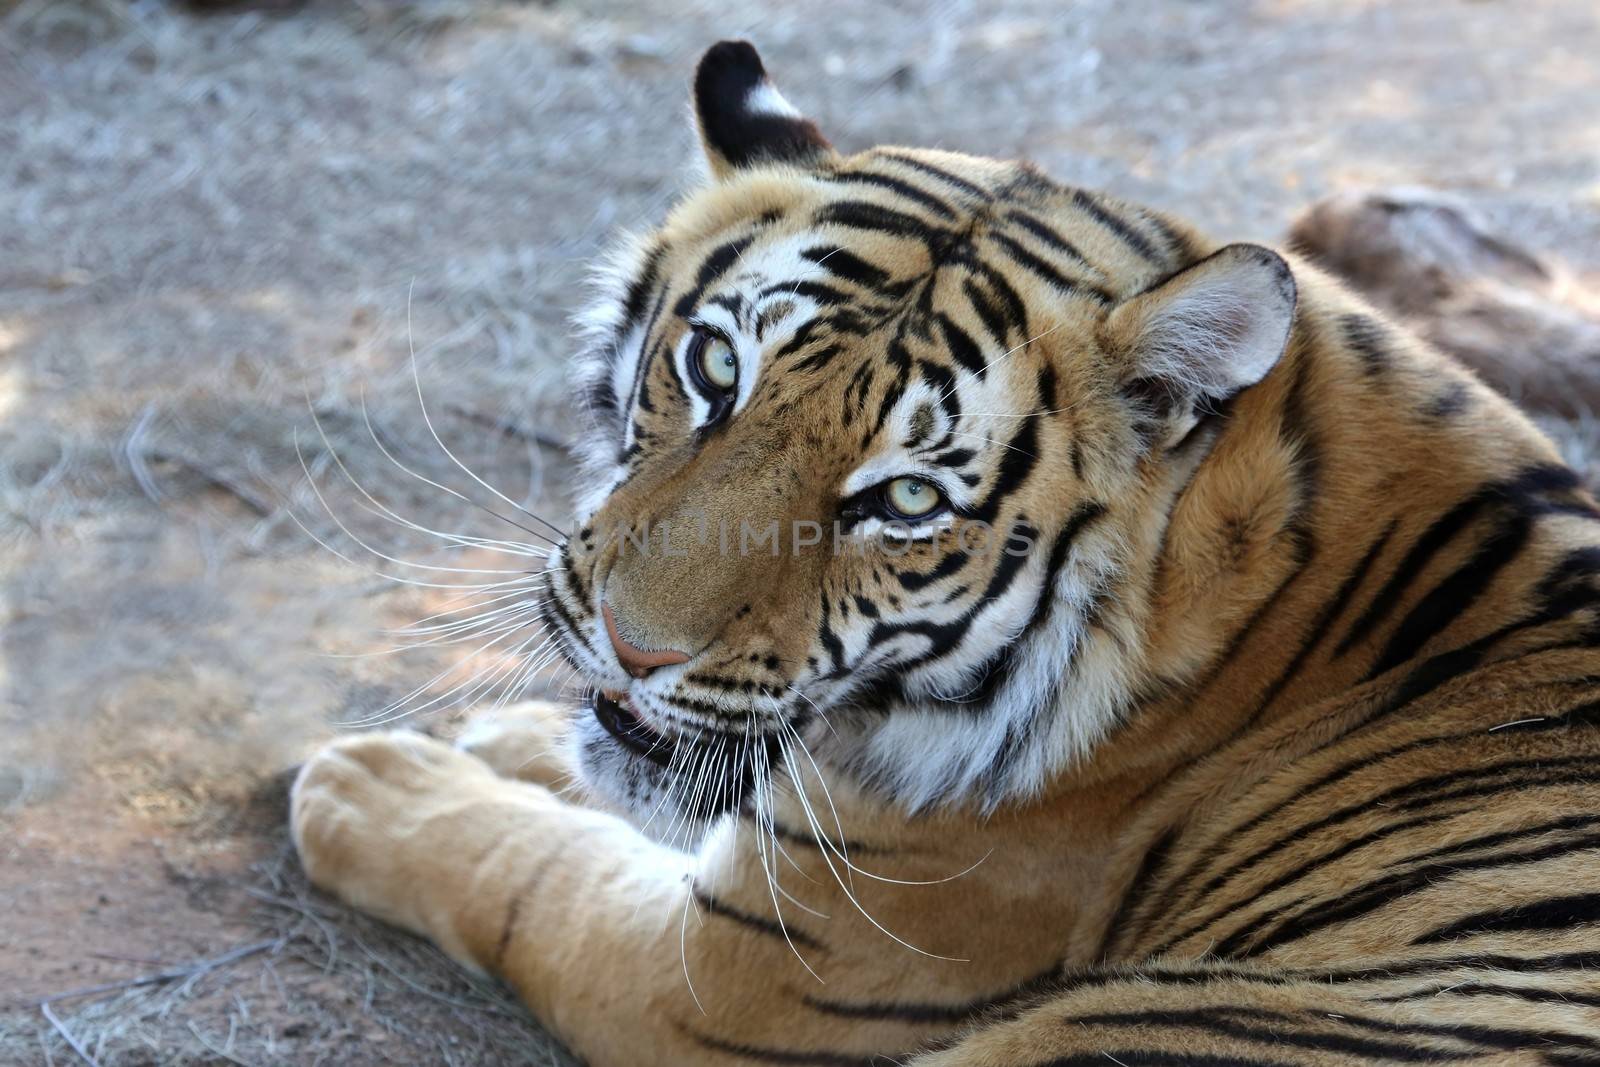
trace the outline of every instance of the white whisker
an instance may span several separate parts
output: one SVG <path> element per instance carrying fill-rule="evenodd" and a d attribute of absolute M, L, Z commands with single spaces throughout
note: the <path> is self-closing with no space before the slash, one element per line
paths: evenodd
<path fill-rule="evenodd" d="M 357 501 L 358 506 L 404 528 L 434 536 L 460 547 L 493 547 L 510 554 L 546 558 L 547 551 L 517 542 L 464 536 L 434 530 L 403 517 L 379 500 L 356 479 L 327 435 L 321 419 L 307 394 L 306 401 L 315 427 L 327 453 L 347 481 L 370 505 Z M 363 419 L 370 437 L 385 457 L 408 474 L 414 473 L 398 463 L 389 453 L 378 437 L 370 419 L 363 390 L 361 397 Z"/>
<path fill-rule="evenodd" d="M 829 855 L 829 842 L 811 805 L 790 748 L 780 734 L 780 746 L 791 775 L 796 783 L 798 797 L 803 812 L 817 841 L 824 861 L 845 897 L 859 913 L 875 928 L 902 946 L 924 956 L 957 962 L 971 962 L 964 958 L 946 956 L 924 950 L 900 937 L 884 926 L 862 905 L 852 889 L 838 871 Z M 805 747 L 791 727 L 791 735 Z M 850 862 L 839 852 L 848 868 Z M 819 779 L 822 773 L 817 769 Z"/>
<path fill-rule="evenodd" d="M 412 330 L 412 304 L 415 282 L 414 276 L 408 288 L 406 311 L 408 347 L 410 351 L 411 365 L 419 405 L 425 424 L 437 445 L 453 463 L 476 482 L 500 499 L 531 519 L 544 525 L 558 536 L 564 538 L 565 532 L 547 520 L 523 507 L 479 476 L 456 457 L 438 434 L 428 413 L 420 380 Z"/>
<path fill-rule="evenodd" d="M 389 462 L 408 476 L 482 511 L 532 536 L 547 542 L 553 546 L 559 546 L 559 541 L 529 528 L 456 490 L 414 470 L 403 463 L 385 446 L 373 426 L 364 391 L 360 395 L 360 404 L 364 421 L 371 439 L 380 452 Z"/>

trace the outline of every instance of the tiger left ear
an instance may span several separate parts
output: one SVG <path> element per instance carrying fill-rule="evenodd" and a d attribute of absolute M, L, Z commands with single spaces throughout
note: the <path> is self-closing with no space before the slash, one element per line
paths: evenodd
<path fill-rule="evenodd" d="M 712 46 L 702 57 L 695 75 L 693 93 L 696 123 L 712 175 L 720 180 L 740 169 L 761 164 L 780 163 L 813 166 L 834 155 L 832 147 L 813 123 L 786 101 L 770 82 L 756 49 L 746 41 L 722 41 Z"/>
<path fill-rule="evenodd" d="M 1282 357 L 1291 336 L 1297 301 L 1297 288 L 1289 265 L 1277 253 L 1258 245 L 1234 244 L 1223 248 L 1113 309 L 1102 327 L 1102 338 L 1119 357 L 1120 388 L 1137 406 L 1155 441 L 1171 448 L 1185 438 L 1201 417 L 1265 378 Z"/>

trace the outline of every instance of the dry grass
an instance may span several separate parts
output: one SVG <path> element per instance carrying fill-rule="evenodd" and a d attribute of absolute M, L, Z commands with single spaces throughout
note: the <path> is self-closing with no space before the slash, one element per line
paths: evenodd
<path fill-rule="evenodd" d="M 254 935 L 208 958 L 154 967 L 133 978 L 58 991 L 42 1002 L 0 1012 L 0 1063 L 72 1063 L 76 1059 L 109 1067 L 206 1064 L 384 1064 L 397 1062 L 538 1067 L 569 1067 L 574 1062 L 548 1041 L 510 992 L 493 981 L 468 974 L 428 944 L 334 905 L 313 893 L 287 847 L 273 859 L 256 865 L 244 890 L 257 905 L 250 917 Z"/>

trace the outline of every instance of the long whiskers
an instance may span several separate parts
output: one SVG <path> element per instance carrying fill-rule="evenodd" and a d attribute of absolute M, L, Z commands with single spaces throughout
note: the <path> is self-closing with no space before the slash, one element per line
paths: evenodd
<path fill-rule="evenodd" d="M 786 748 L 785 753 L 791 767 L 791 774 L 796 776 L 798 796 L 809 817 L 820 848 L 837 856 L 847 871 L 879 882 L 910 886 L 942 884 L 963 877 L 987 860 L 992 851 L 964 869 L 952 875 L 935 879 L 900 879 L 878 874 L 859 866 L 852 861 L 843 845 L 846 838 L 826 777 L 797 729 L 790 723 L 784 722 L 789 737 L 807 760 L 818 782 L 840 835 L 840 843 L 836 844 L 824 834 L 820 833 L 820 827 L 805 791 L 803 781 L 798 781 L 798 770 L 793 763 L 792 751 Z M 848 894 L 849 888 L 841 884 Z M 852 903 L 861 906 L 852 898 Z"/>
<path fill-rule="evenodd" d="M 776 920 L 789 948 L 805 969 L 821 984 L 826 984 L 800 952 L 787 929 L 777 891 L 778 877 L 774 855 L 777 839 L 773 812 L 772 773 L 764 745 L 754 745 L 752 749 L 755 759 L 755 775 L 757 787 L 754 791 L 755 811 L 759 829 L 765 828 L 765 834 L 758 832 L 756 836 L 759 857 L 765 874 Z"/>
<path fill-rule="evenodd" d="M 400 461 L 383 443 L 372 424 L 364 390 L 360 398 L 363 419 L 374 444 L 390 463 L 409 476 L 456 499 L 460 500 L 509 525 L 554 546 L 561 542 L 546 534 L 536 531 L 460 492 L 412 469 Z M 451 454 L 450 458 L 459 466 L 461 462 Z M 559 536 L 564 537 L 564 533 L 558 532 Z"/>
<path fill-rule="evenodd" d="M 338 450 L 328 438 L 320 416 L 307 395 L 307 405 L 326 452 L 348 482 L 370 505 L 362 504 L 364 509 L 404 528 L 438 538 L 453 546 L 494 548 L 510 554 L 546 558 L 548 550 L 514 541 L 467 536 L 440 531 L 421 525 L 400 515 L 375 497 L 349 470 Z M 364 389 L 360 395 L 360 405 L 365 428 L 372 443 L 389 462 L 404 473 L 466 501 L 495 517 L 504 519 L 496 513 L 421 475 L 399 461 L 384 444 L 372 423 Z M 517 527 L 554 545 L 548 537 L 519 526 Z"/>
<path fill-rule="evenodd" d="M 542 517 L 530 511 L 501 492 L 471 469 L 454 454 L 439 435 L 428 412 L 421 384 L 412 329 L 412 307 L 415 282 L 414 276 L 408 288 L 406 309 L 407 323 L 407 337 L 412 373 L 420 409 L 425 423 L 436 444 L 455 465 L 482 487 L 529 518 L 544 525 L 559 537 L 564 538 L 567 533 Z"/>

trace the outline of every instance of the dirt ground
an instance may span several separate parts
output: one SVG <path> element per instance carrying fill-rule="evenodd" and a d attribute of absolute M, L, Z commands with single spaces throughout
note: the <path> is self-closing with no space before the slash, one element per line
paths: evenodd
<path fill-rule="evenodd" d="M 1451 189 L 1514 240 L 1600 274 L 1600 11 L 1591 0 L 1231 0 L 1129 4 L 1108 0 L 861 4 L 853 0 L 729 4 L 604 1 L 248 4 L 205 16 L 147 0 L 0 1 L 0 1064 L 551 1064 L 563 1059 L 501 988 L 463 976 L 425 946 L 345 912 L 305 888 L 283 836 L 285 773 L 335 730 L 396 718 L 443 734 L 513 680 L 533 694 L 562 692 L 563 677 L 523 669 L 526 629 L 454 644 L 406 625 L 462 605 L 458 584 L 499 578 L 439 568 L 526 570 L 526 557 L 455 550 L 374 514 L 373 498 L 422 527 L 515 541 L 523 532 L 413 474 L 507 513 L 463 468 L 559 523 L 566 468 L 560 444 L 581 430 L 560 383 L 585 267 L 615 228 L 646 225 L 692 177 L 684 82 L 700 49 L 724 35 L 756 39 L 782 87 L 844 148 L 895 140 L 1035 159 L 1056 175 L 1176 210 L 1231 238 L 1274 240 L 1304 205 L 1337 190 L 1410 183 Z"/>

